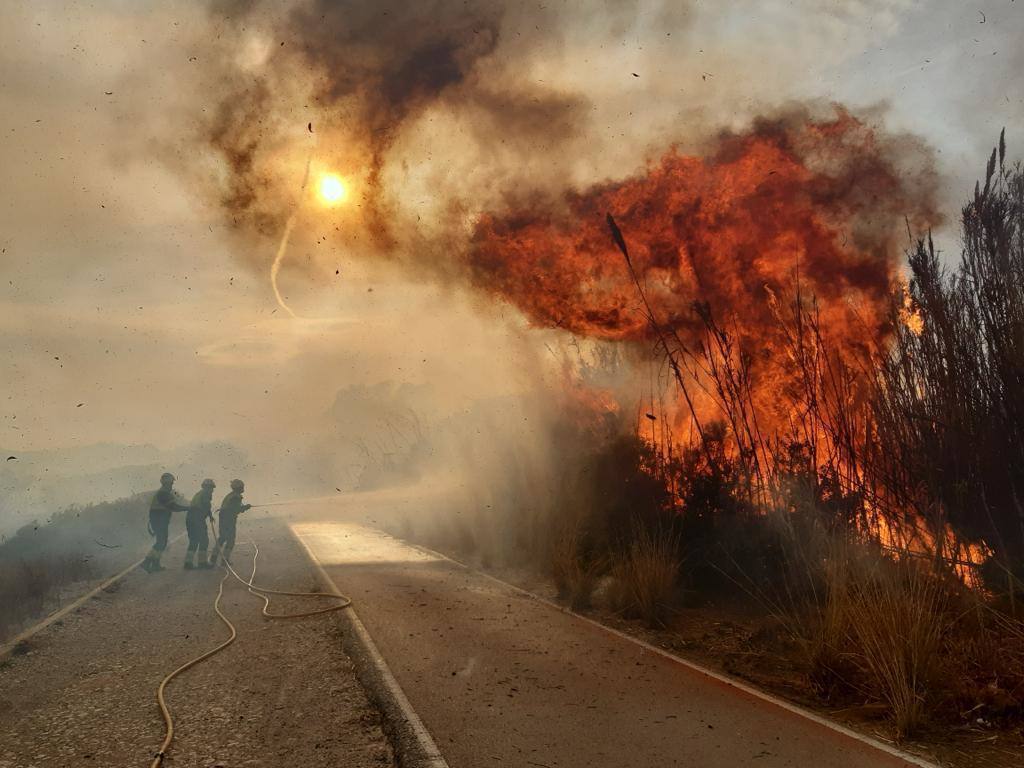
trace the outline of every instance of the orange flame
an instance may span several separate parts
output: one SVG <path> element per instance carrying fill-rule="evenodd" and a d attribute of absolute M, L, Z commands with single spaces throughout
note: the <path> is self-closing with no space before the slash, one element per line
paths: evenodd
<path fill-rule="evenodd" d="M 900 250 L 896 237 L 905 213 L 917 221 L 935 219 L 930 201 L 918 201 L 871 128 L 844 111 L 824 122 L 792 119 L 759 122 L 750 133 L 724 137 L 707 160 L 671 151 L 643 175 L 568 195 L 557 212 L 538 203 L 479 218 L 469 259 L 475 283 L 518 306 L 533 323 L 602 339 L 644 339 L 649 333 L 635 290 L 603 222 L 607 211 L 614 215 L 629 242 L 635 269 L 646 287 L 659 322 L 680 330 L 696 330 L 691 308 L 693 301 L 708 301 L 717 314 L 737 323 L 749 335 L 764 339 L 772 320 L 766 289 L 789 296 L 795 283 L 818 300 L 829 324 L 850 341 L 865 337 L 876 338 L 886 331 L 886 308 Z"/>
<path fill-rule="evenodd" d="M 779 397 L 793 384 L 794 361 L 786 356 L 777 297 L 814 297 L 818 319 L 833 345 L 861 350 L 882 343 L 891 331 L 889 309 L 899 263 L 905 219 L 920 224 L 938 221 L 931 199 L 918 197 L 921 186 L 902 173 L 894 147 L 865 123 L 839 108 L 831 119 L 815 121 L 800 113 L 759 122 L 746 134 L 722 136 L 707 159 L 671 151 L 642 175 L 566 195 L 559 207 L 543 206 L 540 201 L 479 217 L 467 260 L 475 284 L 517 306 L 535 324 L 604 340 L 644 341 L 652 335 L 626 266 L 607 230 L 605 215 L 611 211 L 629 243 L 632 263 L 659 324 L 673 330 L 686 345 L 698 349 L 706 329 L 693 310 L 694 302 L 708 302 L 717 322 L 726 326 L 750 359 L 755 397 L 767 430 L 785 425 L 790 416 Z"/>
<path fill-rule="evenodd" d="M 892 333 L 891 294 L 898 283 L 905 221 L 920 229 L 941 220 L 928 190 L 900 164 L 905 143 L 883 136 L 839 107 L 831 119 L 815 120 L 800 112 L 758 122 L 746 133 L 721 137 L 707 157 L 686 156 L 674 149 L 637 176 L 568 194 L 556 205 L 536 200 L 478 218 L 467 262 L 476 285 L 517 306 L 532 323 L 602 340 L 644 342 L 654 336 L 629 270 L 606 227 L 605 214 L 612 213 L 629 245 L 631 264 L 659 327 L 669 329 L 684 348 L 701 351 L 708 342 L 708 326 L 693 309 L 698 302 L 709 307 L 717 326 L 725 327 L 747 367 L 757 427 L 766 436 L 781 434 L 798 422 L 800 360 L 784 321 L 794 300 L 807 310 L 813 297 L 813 316 L 829 345 L 844 353 L 880 349 Z M 713 394 L 696 386 L 692 398 L 697 413 L 715 410 Z M 856 380 L 834 396 L 849 399 L 853 409 L 868 387 Z M 670 425 L 675 434 L 687 434 L 688 409 L 676 407 Z M 908 301 L 898 318 L 913 331 L 922 319 Z M 897 546 L 894 532 L 880 525 L 871 533 L 885 546 Z M 814 337 L 798 341 L 811 357 L 819 357 Z M 960 550 L 955 555 L 972 563 L 984 553 Z M 804 440 L 826 444 L 825 434 L 806 434 Z M 855 483 L 857 468 L 840 469 Z"/>

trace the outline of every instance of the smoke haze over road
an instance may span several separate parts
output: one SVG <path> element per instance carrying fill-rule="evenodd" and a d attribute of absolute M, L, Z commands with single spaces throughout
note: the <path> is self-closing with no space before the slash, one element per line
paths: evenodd
<path fill-rule="evenodd" d="M 0 444 L 13 453 L 105 443 L 170 447 L 221 439 L 248 453 L 255 468 L 308 468 L 326 486 L 356 482 L 347 467 L 367 460 L 344 425 L 356 423 L 338 398 L 356 387 L 383 393 L 395 413 L 414 409 L 424 426 L 446 423 L 486 401 L 531 419 L 547 393 L 561 389 L 562 364 L 545 346 L 566 343 L 564 332 L 532 332 L 520 311 L 466 285 L 459 257 L 481 212 L 514 210 L 525 201 L 543 199 L 557 207 L 566 192 L 633 177 L 672 148 L 701 157 L 723 131 L 743 132 L 755 117 L 801 102 L 820 115 L 838 101 L 889 136 L 911 134 L 930 151 L 952 197 L 937 203 L 946 216 L 973 180 L 973 169 L 1001 127 L 1021 124 L 1020 13 L 1008 3 L 981 3 L 988 22 L 980 25 L 977 10 L 949 2 L 922 7 L 898 0 L 835 3 L 725 3 L 559 3 L 540 11 L 493 2 L 371 3 L 290 3 L 220 2 L 211 4 L 156 2 L 10 4 L 3 10 L 0 161 L 9 172 L 0 219 L 3 381 Z M 265 277 L 281 222 L 292 207 L 310 150 L 315 171 L 338 170 L 352 189 L 351 206 L 305 206 L 280 280 L 288 300 L 305 319 L 292 321 L 277 311 Z M 358 440 L 382 428 L 371 419 Z"/>

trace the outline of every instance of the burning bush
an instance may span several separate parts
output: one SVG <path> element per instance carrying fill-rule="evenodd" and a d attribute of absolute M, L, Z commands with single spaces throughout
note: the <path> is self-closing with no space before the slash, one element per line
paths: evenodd
<path fill-rule="evenodd" d="M 619 427 L 566 445 L 569 482 L 546 519 L 555 529 L 554 574 L 561 593 L 575 606 L 586 605 L 606 569 L 612 605 L 653 625 L 665 624 L 681 578 L 698 597 L 749 595 L 793 638 L 812 687 L 831 700 L 870 698 L 885 703 L 902 738 L 928 718 L 1019 712 L 1024 674 L 1017 615 L 1024 554 L 1024 224 L 1024 169 L 1006 164 L 1002 139 L 962 217 L 963 255 L 957 268 L 945 270 L 929 236 L 915 243 L 909 255 L 910 282 L 903 284 L 896 245 L 904 210 L 912 226 L 935 222 L 930 193 L 915 190 L 918 180 L 901 174 L 891 143 L 841 111 L 832 121 L 782 119 L 758 123 L 749 134 L 725 137 L 706 161 L 671 153 L 644 176 L 569 195 L 561 207 L 529 207 L 480 219 L 469 261 L 477 283 L 518 305 L 532 321 L 627 347 L 660 363 L 675 388 L 648 411 L 624 401 L 614 411 Z"/>
<path fill-rule="evenodd" d="M 900 490 L 901 502 L 930 527 L 939 556 L 961 560 L 965 544 L 979 546 L 993 555 L 986 573 L 990 587 L 1006 592 L 1012 604 L 1024 573 L 1024 403 L 1024 173 L 1020 165 L 1006 166 L 1003 137 L 989 160 L 983 187 L 980 183 L 962 213 L 963 250 L 959 265 L 951 271 L 944 268 L 930 237 L 918 242 L 910 255 L 909 301 L 922 322 L 915 327 L 899 326 L 890 352 L 881 358 L 874 414 L 879 440 L 892 457 L 878 464 L 880 482 Z M 955 541 L 941 535 L 947 525 L 956 533 Z"/>

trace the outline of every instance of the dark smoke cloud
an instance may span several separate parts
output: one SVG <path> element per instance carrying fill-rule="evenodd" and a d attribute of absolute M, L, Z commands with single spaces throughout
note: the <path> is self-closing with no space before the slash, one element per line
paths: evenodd
<path fill-rule="evenodd" d="M 639 23 L 686 31 L 689 3 L 650 0 L 599 0 L 585 7 L 511 4 L 494 0 L 353 0 L 299 0 L 285 5 L 254 0 L 215 0 L 209 8 L 219 45 L 208 66 L 214 106 L 203 101 L 201 148 L 222 166 L 213 195 L 236 233 L 267 237 L 279 233 L 293 206 L 306 156 L 315 142 L 316 156 L 356 171 L 360 211 L 358 221 L 349 221 L 347 247 L 356 239 L 367 251 L 395 253 L 423 247 L 423 237 L 397 212 L 395 182 L 408 169 L 402 140 L 431 122 L 449 121 L 451 133 L 421 138 L 414 148 L 414 173 L 438 176 L 427 188 L 435 215 L 456 220 L 466 214 L 467 201 L 479 206 L 481 194 L 494 198 L 496 189 L 530 186 L 561 188 L 570 157 L 586 155 L 593 135 L 594 104 L 557 67 L 568 66 L 567 50 L 621 45 Z M 422 160 L 436 154 L 449 157 L 457 144 L 463 165 L 457 170 L 443 160 L 426 170 Z M 472 176 L 471 183 L 453 176 Z"/>
<path fill-rule="evenodd" d="M 227 175 L 221 198 L 221 203 L 236 226 L 243 220 L 263 234 L 270 234 L 278 223 L 278 217 L 260 208 L 259 201 L 271 188 L 274 181 L 260 165 L 259 153 L 264 137 L 264 123 L 262 116 L 266 113 L 269 102 L 269 90 L 265 80 L 257 79 L 244 90 L 237 91 L 231 100 L 218 105 L 207 139 L 226 165 Z"/>
<path fill-rule="evenodd" d="M 458 111 L 464 108 L 476 116 L 473 129 L 478 135 L 490 131 L 497 142 L 506 136 L 519 145 L 543 132 L 549 145 L 575 135 L 587 103 L 573 96 L 522 85 L 499 93 L 479 80 L 478 64 L 493 54 L 501 38 L 506 4 L 490 0 L 407 2 L 401 0 L 338 2 L 311 0 L 297 4 L 275 19 L 272 5 L 253 2 L 215 2 L 210 9 L 228 36 L 235 36 L 219 62 L 222 92 L 204 138 L 226 166 L 219 199 L 232 224 L 239 230 L 267 235 L 280 228 L 293 192 L 283 189 L 275 157 L 298 126 L 313 123 L 323 149 L 325 142 L 356 150 L 364 178 L 362 225 L 379 244 L 393 243 L 387 197 L 381 174 L 390 150 L 405 127 L 429 109 Z M 257 30 L 264 30 L 272 48 L 264 64 L 247 73 L 231 58 Z M 303 110 L 296 109 L 295 101 L 301 94 Z M 536 17 L 543 21 L 546 13 L 539 9 Z"/>
<path fill-rule="evenodd" d="M 367 129 L 374 134 L 374 141 L 387 141 L 389 134 L 413 111 L 439 96 L 444 90 L 465 80 L 476 62 L 493 51 L 498 39 L 502 5 L 490 2 L 455 3 L 445 0 L 409 4 L 401 0 L 343 3 L 319 0 L 296 8 L 290 16 L 288 32 L 296 37 L 302 54 L 325 74 L 317 95 L 331 103 L 356 93 L 363 97 Z"/>
<path fill-rule="evenodd" d="M 447 0 L 410 4 L 401 0 L 343 3 L 320 0 L 294 9 L 289 21 L 289 33 L 297 38 L 302 57 L 321 73 L 313 98 L 329 108 L 356 97 L 355 120 L 370 150 L 368 212 L 370 229 L 379 239 L 387 239 L 388 229 L 381 201 L 380 175 L 385 156 L 405 121 L 439 99 L 446 91 L 466 81 L 478 60 L 494 51 L 498 37 L 503 5 L 495 2 L 454 3 Z"/>
<path fill-rule="evenodd" d="M 466 281 L 490 291 L 507 281 L 508 261 L 500 254 L 481 254 L 479 216 L 524 218 L 524 226 L 552 214 L 572 214 L 573 202 L 608 193 L 608 185 L 638 172 L 643 152 L 652 160 L 677 143 L 696 156 L 707 155 L 728 166 L 730 147 L 740 147 L 749 130 L 813 168 L 810 180 L 794 179 L 791 199 L 826 212 L 862 257 L 844 260 L 835 281 L 821 280 L 823 293 L 841 284 L 882 294 L 900 251 L 891 240 L 893 222 L 907 214 L 929 224 L 937 220 L 931 202 L 907 201 L 901 157 L 931 170 L 932 158 L 916 143 L 878 131 L 862 146 L 843 146 L 843 135 L 820 136 L 806 107 L 769 110 L 770 118 L 732 120 L 733 137 L 711 126 L 722 118 L 709 108 L 706 122 L 647 118 L 641 89 L 613 115 L 616 99 L 603 97 L 602 77 L 586 70 L 600 67 L 604 49 L 627 46 L 645 28 L 651 41 L 688 33 L 690 3 L 627 2 L 599 3 L 586 15 L 568 6 L 529 7 L 490 0 L 356 1 L 303 0 L 287 5 L 219 0 L 211 8 L 226 43 L 216 64 L 218 86 L 202 139 L 222 165 L 217 198 L 237 233 L 276 237 L 294 207 L 303 165 L 315 141 L 316 157 L 359 174 L 359 212 L 347 215 L 330 242 L 353 254 L 397 255 L 405 267 L 428 270 L 436 277 Z M 669 83 L 674 77 L 638 66 L 642 73 L 618 72 L 631 82 Z M 558 77 L 559 55 L 569 50 L 578 79 Z M 316 274 L 317 255 L 291 260 L 291 269 Z M 716 65 L 714 92 L 728 92 L 729 72 Z M 781 185 L 778 175 L 749 199 L 758 203 Z M 244 248 L 265 267 L 270 249 Z M 685 243 L 701 239 L 678 226 L 672 236 Z M 675 42 L 649 61 L 668 61 L 669 51 L 687 49 Z M 304 232 L 321 225 L 323 216 L 311 214 Z M 493 258 L 500 262 L 485 276 L 479 266 Z M 523 290 L 533 287 L 532 268 L 525 270 Z M 520 296 L 503 296 L 522 308 L 531 305 Z M 256 63 L 246 62 L 246 50 L 256 45 Z M 882 126 L 881 115 L 865 114 L 866 122 Z M 430 200 L 430 215 L 420 216 L 422 198 Z M 544 313 L 526 312 L 534 321 L 550 319 Z M 571 176 L 580 165 L 594 170 Z"/>

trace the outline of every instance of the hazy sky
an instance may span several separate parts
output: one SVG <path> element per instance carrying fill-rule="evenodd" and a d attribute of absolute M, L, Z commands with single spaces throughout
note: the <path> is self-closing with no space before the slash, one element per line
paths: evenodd
<path fill-rule="evenodd" d="M 306 320 L 293 320 L 277 309 L 266 276 L 275 244 L 235 237 L 204 188 L 222 172 L 194 141 L 195 126 L 222 103 L 224 63 L 254 76 L 268 65 L 275 42 L 270 17 L 233 15 L 229 21 L 194 2 L 6 2 L 0 12 L 0 159 L 5 181 L 0 197 L 0 381 L 0 447 L 25 450 L 109 440 L 174 445 L 194 438 L 288 443 L 287 435 L 312 431 L 340 388 L 386 380 L 431 384 L 440 410 L 454 413 L 478 396 L 517 391 L 538 375 L 536 341 L 508 309 L 490 307 L 457 286 L 437 287 L 428 276 L 381 265 L 361 246 L 361 258 L 320 234 L 360 213 L 310 209 L 302 218 L 282 286 Z M 717 127 L 738 127 L 757 113 L 792 100 L 835 101 L 874 111 L 885 127 L 921 136 L 934 150 L 947 185 L 949 214 L 972 185 L 1003 125 L 1012 157 L 1024 148 L 1024 3 L 1008 0 L 911 2 L 880 0 L 655 3 L 551 2 L 541 16 L 532 4 L 508 4 L 495 43 L 474 63 L 475 80 L 498 92 L 517 90 L 519 81 L 577 105 L 585 120 L 550 145 L 536 126 L 517 144 L 504 141 L 502 118 L 482 132 L 473 103 L 426 109 L 410 118 L 385 148 L 383 177 L 402 220 L 430 222 L 453 199 L 465 209 L 490 202 L 501 182 L 550 175 L 552 182 L 582 184 L 631 173 L 674 142 L 693 145 Z M 290 115 L 296 144 L 307 140 L 307 121 L 324 120 L 324 113 L 297 102 Z M 317 265 L 314 282 L 302 278 L 293 265 L 306 260 Z M 270 81 L 279 92 L 287 89 L 292 73 Z M 344 149 L 320 146 L 334 158 Z M 293 94 L 274 92 L 280 105 Z M 302 102 L 301 76 L 293 97 Z"/>

